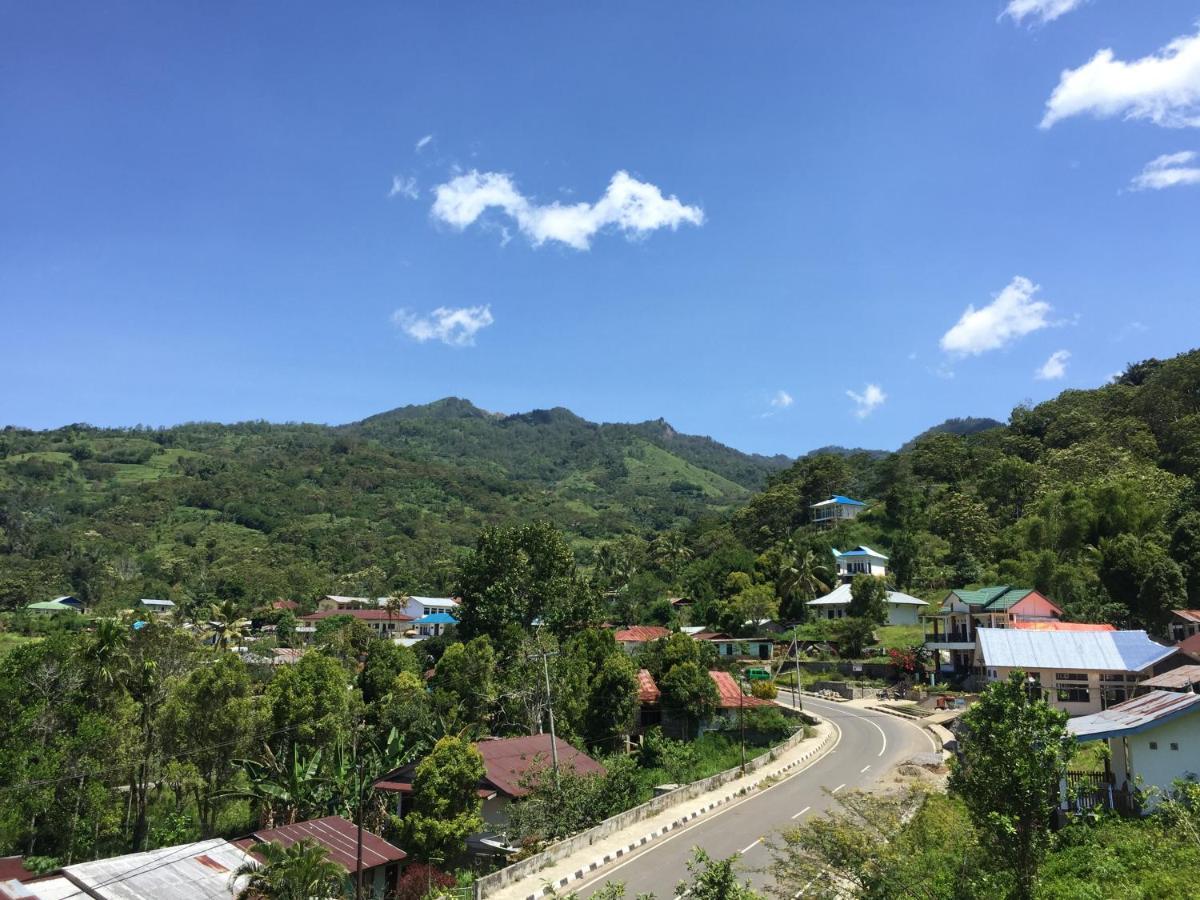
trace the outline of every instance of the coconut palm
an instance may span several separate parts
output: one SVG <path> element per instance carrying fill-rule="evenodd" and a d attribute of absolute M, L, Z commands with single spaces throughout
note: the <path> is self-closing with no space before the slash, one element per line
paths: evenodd
<path fill-rule="evenodd" d="M 794 617 L 796 600 L 809 600 L 830 591 L 830 568 L 820 563 L 811 549 L 799 550 L 789 537 L 780 549 L 776 583 L 779 594 L 790 614 Z"/>
<path fill-rule="evenodd" d="M 276 843 L 259 843 L 252 846 L 250 852 L 261 858 L 262 862 L 248 862 L 239 867 L 232 876 L 234 880 L 245 878 L 246 883 L 237 896 L 239 900 L 318 900 L 343 896 L 347 875 L 343 867 L 329 859 L 327 850 L 310 839 L 306 838 L 286 847 Z"/>
<path fill-rule="evenodd" d="M 116 685 L 125 671 L 129 658 L 130 627 L 117 619 L 106 618 L 97 621 L 93 631 L 82 643 L 78 652 L 79 659 L 92 682 L 106 689 Z"/>
<path fill-rule="evenodd" d="M 250 625 L 250 621 L 240 617 L 235 603 L 231 600 L 226 600 L 221 603 L 210 604 L 210 619 L 206 630 L 212 641 L 214 647 L 218 649 L 228 649 L 239 645 Z"/>

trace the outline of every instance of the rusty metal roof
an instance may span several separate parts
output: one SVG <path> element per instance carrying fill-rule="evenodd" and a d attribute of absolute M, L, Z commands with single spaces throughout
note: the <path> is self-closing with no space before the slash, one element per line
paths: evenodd
<path fill-rule="evenodd" d="M 1086 741 L 1117 737 L 1147 730 L 1184 714 L 1200 711 L 1200 694 L 1155 690 L 1149 693 L 1113 706 L 1101 712 L 1068 720 L 1067 727 L 1079 740 Z"/>
<path fill-rule="evenodd" d="M 620 643 L 633 642 L 648 642 L 668 637 L 673 633 L 669 629 L 662 626 L 639 626 L 627 627 L 616 631 L 614 635 L 616 641 Z"/>
<path fill-rule="evenodd" d="M 719 697 L 719 707 L 723 709 L 751 708 L 755 707 L 774 706 L 771 701 L 744 694 L 734 677 L 729 672 L 715 671 L 710 671 L 709 675 L 717 689 Z"/>
<path fill-rule="evenodd" d="M 638 680 L 638 699 L 640 703 L 647 704 L 657 703 L 661 698 L 661 692 L 649 671 L 645 669 L 640 669 L 637 674 Z"/>
<path fill-rule="evenodd" d="M 262 829 L 254 832 L 250 847 L 255 842 L 279 844 L 285 848 L 305 839 L 311 840 L 327 850 L 330 858 L 352 874 L 357 871 L 357 825 L 339 816 L 328 816 L 270 829 Z M 363 830 L 362 865 L 364 871 L 382 865 L 403 860 L 407 855 L 404 851 L 369 831 Z"/>
<path fill-rule="evenodd" d="M 1141 686 L 1152 688 L 1160 688 L 1177 691 L 1185 689 L 1192 685 L 1200 684 L 1200 665 L 1184 665 L 1152 678 L 1140 682 Z"/>
<path fill-rule="evenodd" d="M 1174 615 L 1186 621 L 1196 623 L 1200 623 L 1200 610 L 1186 610 L 1176 609 L 1178 610 L 1171 610 Z"/>

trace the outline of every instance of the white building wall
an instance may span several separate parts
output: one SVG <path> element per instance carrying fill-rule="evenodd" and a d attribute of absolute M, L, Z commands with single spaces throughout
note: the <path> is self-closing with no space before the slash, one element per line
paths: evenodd
<path fill-rule="evenodd" d="M 1136 787 L 1146 790 L 1152 787 L 1169 790 L 1175 780 L 1200 776 L 1200 715 L 1194 712 L 1176 718 L 1158 726 L 1125 738 L 1130 758 L 1130 770 L 1133 774 Z M 1149 802 L 1146 808 L 1152 808 L 1155 803 Z"/>

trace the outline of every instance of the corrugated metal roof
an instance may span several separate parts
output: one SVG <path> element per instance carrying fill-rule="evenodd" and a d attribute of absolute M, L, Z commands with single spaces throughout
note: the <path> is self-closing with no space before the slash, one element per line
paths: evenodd
<path fill-rule="evenodd" d="M 846 551 L 838 551 L 835 547 L 833 550 L 834 557 L 848 557 L 869 556 L 887 560 L 889 557 L 865 545 L 861 545 Z"/>
<path fill-rule="evenodd" d="M 1174 647 L 1165 647 L 1151 640 L 1145 631 L 1076 632 L 981 628 L 976 631 L 979 648 L 986 666 L 1042 670 L 1049 669 L 1139 672 L 1176 652 Z"/>
<path fill-rule="evenodd" d="M 812 601 L 808 601 L 806 605 L 815 606 L 848 605 L 851 600 L 851 585 L 846 583 L 840 585 L 829 593 Z M 898 591 L 887 591 L 887 602 L 891 604 L 904 605 L 927 606 L 927 602 Z"/>
<path fill-rule="evenodd" d="M 661 692 L 649 671 L 645 669 L 640 669 L 637 674 L 638 680 L 638 701 L 645 704 L 656 703 L 661 699 Z"/>
<path fill-rule="evenodd" d="M 648 642 L 671 636 L 672 631 L 662 626 L 642 626 L 631 626 L 617 630 L 614 634 L 615 640 L 620 643 L 625 642 Z"/>
<path fill-rule="evenodd" d="M 834 495 L 826 500 L 811 504 L 810 507 L 818 507 L 833 504 L 859 506 L 866 506 L 864 502 L 841 495 Z"/>
<path fill-rule="evenodd" d="M 329 816 L 321 818 L 254 832 L 252 842 L 277 843 L 285 848 L 305 839 L 311 840 L 328 850 L 330 859 L 352 874 L 357 871 L 357 825 L 339 816 Z M 363 871 L 403 859 L 408 855 L 403 850 L 371 832 L 363 830 L 362 863 Z"/>
<path fill-rule="evenodd" d="M 721 671 L 710 671 L 709 674 L 717 689 L 719 697 L 719 707 L 723 709 L 750 708 L 774 705 L 771 701 L 751 696 L 745 695 L 735 679 L 730 673 Z"/>
<path fill-rule="evenodd" d="M 458 625 L 458 620 L 452 615 L 445 612 L 437 612 L 428 614 L 412 621 L 411 625 L 434 624 Z"/>
<path fill-rule="evenodd" d="M 1018 621 L 1013 623 L 1013 627 L 1020 630 L 1043 631 L 1108 632 L 1116 631 L 1116 627 L 1110 624 L 1086 623 L 1071 623 L 1052 620 L 1047 621 Z"/>
<path fill-rule="evenodd" d="M 951 593 L 967 606 L 979 606 L 989 610 L 1007 610 L 1030 594 L 1034 592 L 1032 589 L 1007 586 L 994 586 L 973 590 L 956 589 Z"/>
<path fill-rule="evenodd" d="M 502 792 L 513 797 L 522 797 L 529 791 L 520 783 L 541 771 L 549 771 L 552 759 L 550 734 L 544 734 L 480 741 L 473 744 L 483 758 L 486 779 Z M 606 770 L 602 765 L 561 739 L 556 739 L 555 744 L 561 770 L 573 769 L 577 775 L 605 774 Z"/>
<path fill-rule="evenodd" d="M 252 859 L 242 849 L 223 839 L 210 840 L 98 860 L 65 867 L 63 871 L 67 878 L 86 889 L 91 895 L 112 900 L 225 900 L 236 895 L 244 887 L 245 877 L 233 879 L 233 872 Z"/>
<path fill-rule="evenodd" d="M 1125 735 L 1146 730 L 1181 715 L 1200 711 L 1200 695 L 1191 693 L 1156 690 L 1113 706 L 1101 712 L 1075 718 L 1068 721 L 1067 728 L 1079 739 L 1085 741 Z"/>
<path fill-rule="evenodd" d="M 407 622 L 411 621 L 413 617 L 400 613 L 391 613 L 385 609 L 374 608 L 370 609 L 340 609 L 318 611 L 301 617 L 301 621 L 314 622 L 337 616 L 346 616 L 365 621 L 386 621 Z"/>
<path fill-rule="evenodd" d="M 1157 676 L 1144 680 L 1139 684 L 1144 687 L 1155 688 L 1161 688 L 1169 690 L 1181 690 L 1195 684 L 1200 684 L 1200 665 L 1184 665 Z"/>
<path fill-rule="evenodd" d="M 139 602 L 142 606 L 174 607 L 175 605 L 174 601 L 151 598 L 141 598 Z"/>
<path fill-rule="evenodd" d="M 417 596 L 413 595 L 408 598 L 419 603 L 424 606 L 431 607 L 436 607 L 445 609 L 449 609 L 459 606 L 458 601 L 453 598 L 438 598 Z"/>

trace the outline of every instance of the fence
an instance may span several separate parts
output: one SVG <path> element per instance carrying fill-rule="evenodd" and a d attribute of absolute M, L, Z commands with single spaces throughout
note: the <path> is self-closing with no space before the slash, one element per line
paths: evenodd
<path fill-rule="evenodd" d="M 1062 810 L 1072 812 L 1084 812 L 1107 809 L 1113 810 L 1124 815 L 1135 816 L 1139 814 L 1139 807 L 1136 798 L 1127 785 L 1120 788 L 1114 786 L 1112 776 L 1107 773 L 1091 772 L 1067 772 Z"/>

